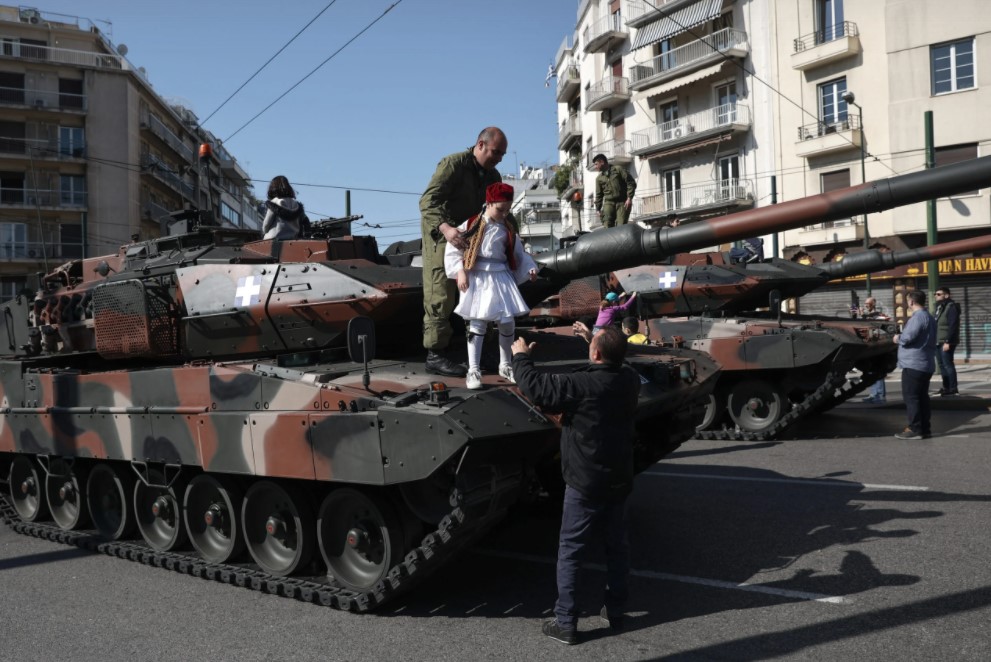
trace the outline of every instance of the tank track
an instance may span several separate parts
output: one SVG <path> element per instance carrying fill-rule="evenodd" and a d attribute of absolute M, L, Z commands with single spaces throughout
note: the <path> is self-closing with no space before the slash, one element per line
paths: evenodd
<path fill-rule="evenodd" d="M 800 402 L 793 404 L 791 409 L 773 425 L 759 432 L 750 432 L 736 428 L 696 431 L 695 439 L 712 440 L 764 441 L 773 439 L 798 420 L 815 412 L 820 407 L 831 401 L 838 389 L 845 393 L 850 392 L 844 399 L 851 397 L 855 394 L 860 383 L 847 380 L 845 372 L 830 371 L 821 385 Z"/>
<path fill-rule="evenodd" d="M 341 610 L 359 613 L 374 609 L 407 590 L 449 560 L 459 551 L 468 546 L 484 534 L 505 514 L 505 510 L 490 510 L 483 514 L 473 516 L 468 513 L 479 511 L 476 506 L 464 506 L 456 495 L 450 500 L 457 505 L 441 519 L 436 530 L 424 536 L 418 546 L 407 554 L 403 560 L 389 571 L 387 577 L 369 590 L 360 592 L 335 586 L 327 577 L 279 577 L 262 571 L 252 564 L 220 564 L 207 562 L 192 552 L 159 552 L 138 541 L 108 541 L 92 531 L 66 531 L 52 524 L 23 522 L 8 498 L 7 484 L 0 480 L 0 518 L 16 533 L 76 547 L 188 575 Z M 493 496 L 492 504 L 499 501 Z"/>

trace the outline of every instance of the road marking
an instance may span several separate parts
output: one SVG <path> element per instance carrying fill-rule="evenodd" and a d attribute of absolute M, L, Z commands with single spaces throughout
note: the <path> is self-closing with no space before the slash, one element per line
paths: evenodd
<path fill-rule="evenodd" d="M 801 600 L 821 602 L 833 604 L 849 604 L 853 600 L 843 597 L 778 588 L 757 584 L 739 583 L 644 570 L 631 570 L 630 575 L 634 577 L 647 578 L 719 588 L 758 593 Z M 477 548 L 471 551 L 477 554 L 494 557 L 552 565 L 556 564 L 557 559 L 507 551 Z M 582 568 L 606 572 L 606 567 L 601 564 L 582 563 Z"/>
<path fill-rule="evenodd" d="M 706 474 L 646 471 L 640 474 L 647 476 L 685 478 L 699 478 L 723 480 L 800 484 L 836 487 L 901 491 L 929 491 L 929 487 L 920 486 L 871 484 L 823 479 L 802 479 L 768 478 L 719 475 Z"/>

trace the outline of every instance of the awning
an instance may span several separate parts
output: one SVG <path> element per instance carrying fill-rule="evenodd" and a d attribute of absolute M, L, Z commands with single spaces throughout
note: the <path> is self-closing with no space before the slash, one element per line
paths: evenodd
<path fill-rule="evenodd" d="M 640 159 L 653 159 L 660 158 L 688 151 L 696 150 L 701 147 L 732 139 L 732 132 L 727 133 L 703 140 L 681 145 L 670 149 L 641 155 Z"/>
<path fill-rule="evenodd" d="M 708 67 L 675 79 L 663 84 L 655 86 L 643 91 L 643 98 L 649 98 L 669 92 L 671 90 L 681 87 L 717 74 L 725 64 L 724 60 L 715 65 Z"/>
<path fill-rule="evenodd" d="M 700 0 L 700 1 L 679 10 L 661 15 L 657 20 L 644 26 L 638 30 L 631 50 L 635 50 L 674 36 L 714 18 L 720 14 L 723 0 Z"/>

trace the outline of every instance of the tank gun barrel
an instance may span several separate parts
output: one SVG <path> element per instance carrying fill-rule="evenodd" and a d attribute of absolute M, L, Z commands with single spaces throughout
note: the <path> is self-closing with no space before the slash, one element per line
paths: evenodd
<path fill-rule="evenodd" d="M 896 252 L 883 252 L 875 249 L 848 255 L 841 261 L 825 264 L 820 267 L 832 280 L 850 276 L 878 272 L 904 265 L 957 256 L 991 248 L 991 234 L 977 237 Z"/>
<path fill-rule="evenodd" d="M 662 260 L 674 254 L 692 251 L 719 244 L 823 222 L 871 213 L 985 187 L 991 182 L 991 155 L 922 171 L 879 180 L 814 196 L 670 228 L 642 228 L 635 224 L 603 229 L 582 236 L 572 245 L 542 257 L 542 275 L 554 278 L 569 279 L 594 275 Z"/>

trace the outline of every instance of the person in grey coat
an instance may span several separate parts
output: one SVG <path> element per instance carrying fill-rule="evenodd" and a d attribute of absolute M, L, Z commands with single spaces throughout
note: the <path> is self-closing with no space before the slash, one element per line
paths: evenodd
<path fill-rule="evenodd" d="M 265 204 L 266 214 L 262 225 L 263 239 L 291 240 L 299 237 L 303 228 L 309 224 L 302 204 L 295 199 L 296 193 L 285 176 L 279 175 L 272 179 L 268 188 L 268 199 Z"/>
<path fill-rule="evenodd" d="M 920 291 L 912 291 L 907 294 L 908 303 L 912 312 L 901 333 L 893 336 L 893 341 L 898 345 L 897 364 L 902 370 L 901 383 L 908 421 L 908 426 L 902 431 L 894 435 L 897 439 L 912 440 L 928 439 L 931 435 L 931 419 L 929 385 L 935 369 L 936 338 L 937 334 L 936 321 L 926 308 L 926 294 Z"/>

